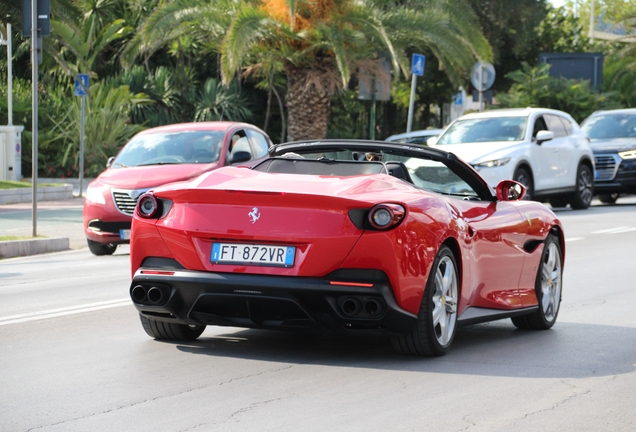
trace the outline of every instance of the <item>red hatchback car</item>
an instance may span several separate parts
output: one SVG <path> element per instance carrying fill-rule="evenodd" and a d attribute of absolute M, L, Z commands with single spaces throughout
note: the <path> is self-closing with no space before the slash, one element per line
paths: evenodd
<path fill-rule="evenodd" d="M 116 157 L 109 159 L 106 170 L 88 185 L 83 213 L 84 227 L 89 248 L 94 255 L 109 255 L 114 253 L 118 244 L 129 243 L 132 217 L 138 198 L 149 189 L 168 183 L 190 180 L 205 172 L 227 165 L 241 164 L 251 166 L 267 156 L 271 141 L 265 132 L 250 124 L 231 122 L 202 122 L 170 125 L 149 129 L 134 136 L 121 150 Z"/>

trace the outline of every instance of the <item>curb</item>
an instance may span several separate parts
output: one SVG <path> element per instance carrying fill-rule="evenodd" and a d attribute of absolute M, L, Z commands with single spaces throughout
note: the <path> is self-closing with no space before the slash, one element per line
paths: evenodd
<path fill-rule="evenodd" d="M 0 258 L 8 258 L 41 254 L 52 252 L 70 250 L 69 242 L 69 238 L 59 238 L 50 238 L 8 241 L 0 242 Z"/>
<path fill-rule="evenodd" d="M 52 201 L 69 199 L 73 198 L 73 185 L 68 184 L 57 186 L 38 186 L 37 195 L 38 202 L 41 201 Z M 27 203 L 32 201 L 32 188 L 17 188 L 15 189 L 10 189 L 0 190 L 0 204 Z"/>

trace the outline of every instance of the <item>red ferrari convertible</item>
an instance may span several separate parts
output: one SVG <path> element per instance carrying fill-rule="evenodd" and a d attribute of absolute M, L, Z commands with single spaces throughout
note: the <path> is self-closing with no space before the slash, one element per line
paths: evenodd
<path fill-rule="evenodd" d="M 155 188 L 140 198 L 133 220 L 131 245 L 132 283 L 129 291 L 146 333 L 159 340 L 194 340 L 202 334 L 206 325 L 275 329 L 323 329 L 348 332 L 380 332 L 389 336 L 396 351 L 407 354 L 437 356 L 447 353 L 460 326 L 511 317 L 514 326 L 524 329 L 549 329 L 555 323 L 560 305 L 564 256 L 564 233 L 558 218 L 543 204 L 522 200 L 525 190 L 519 183 L 505 179 L 493 190 L 473 168 L 452 154 L 437 149 L 389 142 L 327 140 L 285 143 L 270 148 L 269 157 L 254 167 L 226 167 L 202 175 L 193 181 Z"/>

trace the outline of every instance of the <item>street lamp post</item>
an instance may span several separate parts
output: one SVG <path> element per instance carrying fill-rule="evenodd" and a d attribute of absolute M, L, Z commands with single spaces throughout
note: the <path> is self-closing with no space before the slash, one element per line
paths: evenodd
<path fill-rule="evenodd" d="M 7 125 L 13 125 L 13 119 L 12 96 L 12 33 L 11 24 L 7 22 L 6 31 L 6 38 L 0 38 L 0 45 L 7 45 L 7 62 L 8 88 L 7 92 L 8 96 L 8 121 Z"/>

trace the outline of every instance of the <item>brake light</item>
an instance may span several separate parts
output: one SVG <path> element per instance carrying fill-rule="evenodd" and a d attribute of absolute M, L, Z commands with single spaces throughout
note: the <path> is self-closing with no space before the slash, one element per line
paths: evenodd
<path fill-rule="evenodd" d="M 363 287 L 373 287 L 373 283 L 361 283 L 353 282 L 335 281 L 331 281 L 329 282 L 331 285 L 342 286 Z"/>
<path fill-rule="evenodd" d="M 143 270 L 139 273 L 143 274 L 154 275 L 166 275 L 171 276 L 175 274 L 175 272 L 173 271 L 165 271 L 147 270 Z"/>
<path fill-rule="evenodd" d="M 140 217 L 149 219 L 155 217 L 159 212 L 159 207 L 158 203 L 156 199 L 152 193 L 145 193 L 139 200 L 137 206 L 137 213 Z"/>

